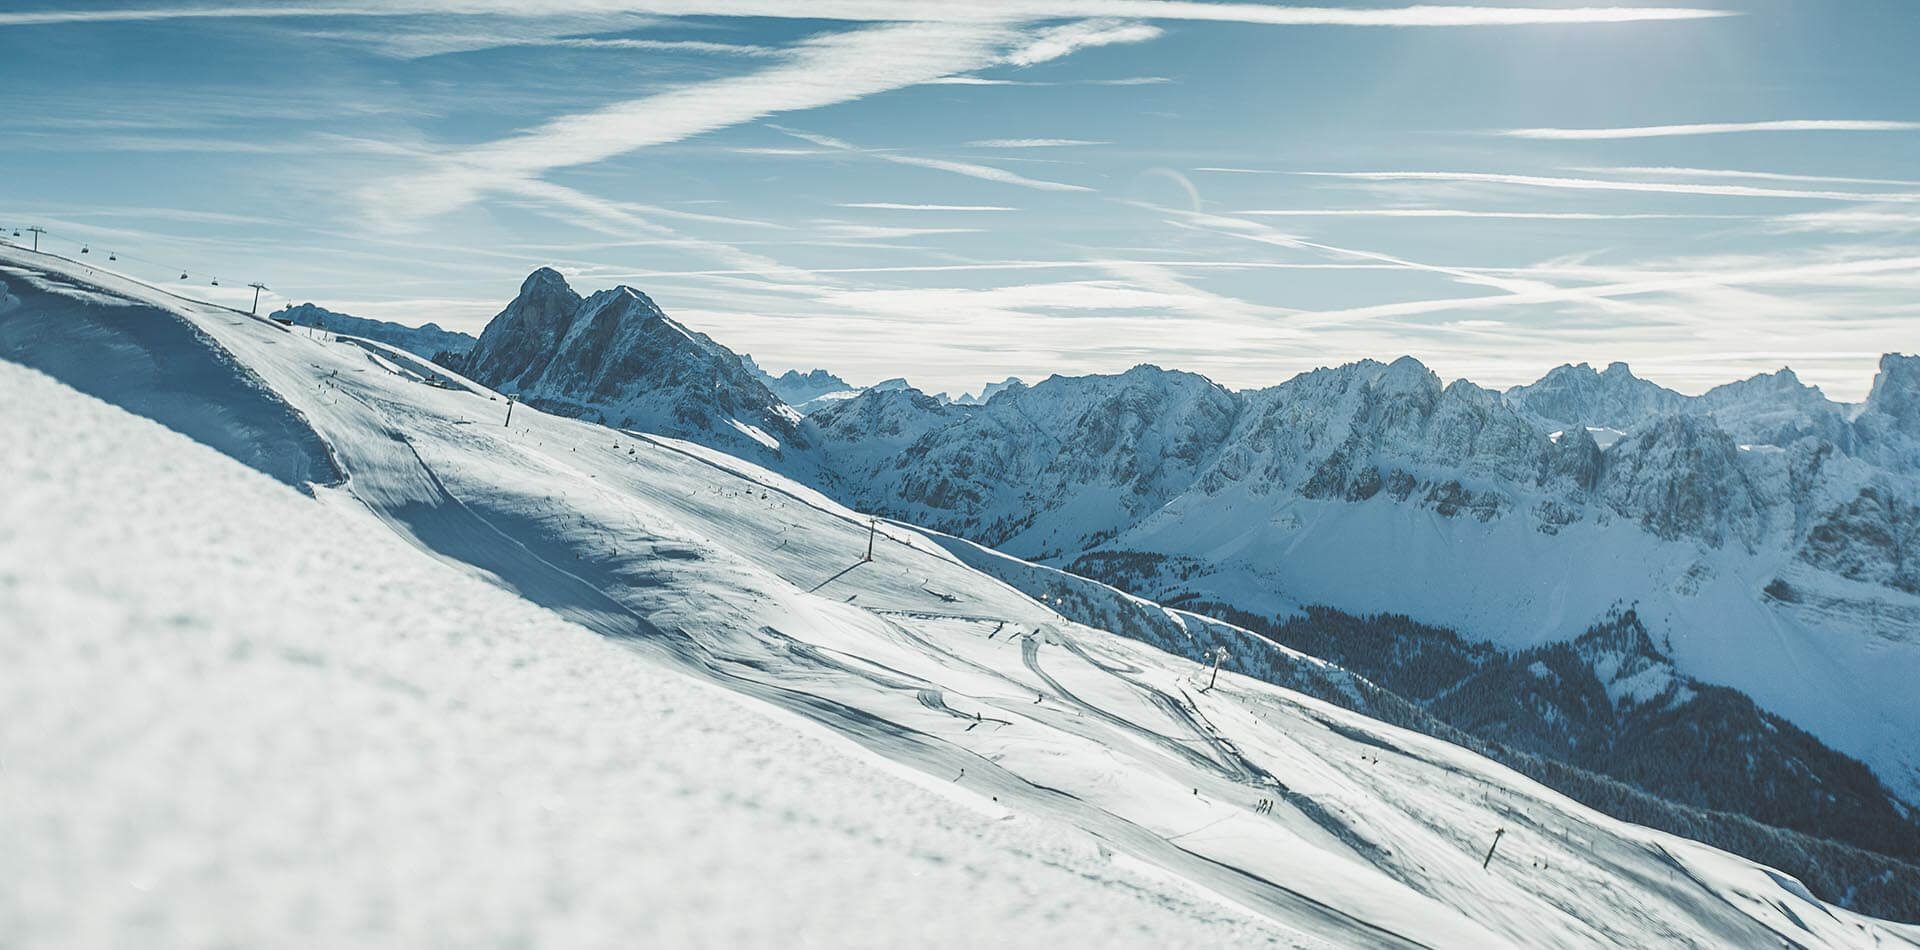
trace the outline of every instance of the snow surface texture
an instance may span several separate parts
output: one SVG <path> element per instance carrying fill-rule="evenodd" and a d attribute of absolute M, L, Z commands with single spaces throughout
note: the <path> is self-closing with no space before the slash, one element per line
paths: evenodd
<path fill-rule="evenodd" d="M 893 773 L 844 741 L 678 676 L 615 643 L 419 555 L 334 491 L 318 505 L 183 438 L 9 363 L 0 362 L 0 401 L 34 410 L 0 415 L 0 570 L 0 752 L 8 785 L 0 821 L 0 932 L 7 947 L 270 945 L 1025 945 L 1271 945 L 1283 936 L 1262 922 L 1116 864 L 1053 823 L 1014 819 L 982 796 Z"/>
<path fill-rule="evenodd" d="M 814 890 L 801 879 L 832 855 L 802 832 L 820 799 L 852 795 L 779 770 L 823 755 L 739 708 L 722 724 L 756 740 L 741 777 L 709 796 L 620 788 L 621 776 L 665 772 L 697 785 L 731 767 L 704 741 L 650 725 L 715 694 L 673 682 L 668 667 L 825 725 L 935 784 L 1006 809 L 1014 828 L 1075 826 L 1085 833 L 1066 868 L 1101 886 L 1134 868 L 1180 880 L 1272 922 L 1282 938 L 1383 946 L 1920 945 L 1920 932 L 1822 905 L 1790 878 L 1713 849 L 1607 818 L 1466 751 L 1228 672 L 1209 690 L 1204 667 L 1066 619 L 903 526 L 880 526 L 775 473 L 691 444 L 518 408 L 507 429 L 503 402 L 449 374 L 457 388 L 430 385 L 359 346 L 309 340 L 217 308 L 175 305 L 102 277 L 112 290 L 166 307 L 205 332 L 303 414 L 332 448 L 350 480 L 315 503 L 274 488 L 309 519 L 205 493 L 198 472 L 152 483 L 169 508 L 103 512 L 94 538 L 69 526 L 117 487 L 54 474 L 6 528 L 8 617 L 114 615 L 115 597 L 160 598 L 102 627 L 119 638 L 89 647 L 32 624 L 6 640 L 67 658 L 19 657 L 3 675 L 36 677 L 23 714 L 5 718 L 6 761 L 27 763 L 29 855 L 73 854 L 67 885 L 28 890 L 27 862 L 3 865 L 31 900 L 18 913 L 59 939 L 97 921 L 167 922 L 245 944 L 315 919 L 473 939 L 593 937 L 649 925 L 720 942 L 722 913 L 774 905 L 740 940 L 907 943 L 1160 943 L 1168 938 L 1000 867 L 925 851 L 930 890 L 902 886 L 899 852 L 919 855 L 926 829 L 913 817 L 850 834 L 879 846 L 842 861 L 893 860 Z M 544 605 L 607 638 L 533 630 L 469 678 L 439 686 L 518 614 L 373 531 L 375 520 L 445 563 Z M 684 833 L 721 827 L 768 858 L 758 869 L 714 861 L 704 875 L 670 863 L 700 846 L 643 825 L 664 808 Z M 197 617 L 273 646 L 248 652 L 276 672 L 253 678 L 225 641 L 174 662 L 172 617 Z M 1134 883 L 1170 921 L 1251 927 Z M 8 444 L 61 443 L 102 423 L 82 418 L 8 436 Z M 233 879 L 222 836 L 234 825 L 259 831 Z M 425 737 L 400 736 L 398 711 L 423 702 L 437 712 Z M 1169 928 L 1174 942 L 1232 943 L 1263 933 Z M 847 797 L 846 822 L 896 814 L 875 798 Z M 147 759 L 113 747 L 151 733 L 173 742 Z M 664 924 L 637 910 L 652 885 L 670 898 Z M 221 742 L 250 716 L 273 713 L 250 743 Z M 126 859 L 154 835 L 174 843 L 149 865 Z M 279 906 L 286 917 L 230 934 L 257 906 Z M 328 536 L 310 521 L 337 512 L 359 536 Z M 229 910 L 227 885 L 278 895 Z M 109 718 L 147 686 L 169 699 Z M 316 710 L 353 714 L 358 734 L 314 720 Z M 299 676 L 340 677 L 344 686 L 293 692 Z M 561 796 L 558 818 L 527 817 L 548 794 Z M 752 798 L 741 787 L 776 795 L 800 783 L 803 801 Z M 156 665 L 137 676 L 114 665 L 150 653 Z M 220 579 L 201 560 L 254 572 Z M 1032 897 L 1012 915 L 994 894 Z M 303 549 L 267 525 L 323 542 Z M 199 704 L 257 695 L 200 715 Z M 280 775 L 264 790 L 237 778 Z M 334 757 L 381 753 L 377 766 Z M 118 544 L 126 563 L 99 563 Z"/>

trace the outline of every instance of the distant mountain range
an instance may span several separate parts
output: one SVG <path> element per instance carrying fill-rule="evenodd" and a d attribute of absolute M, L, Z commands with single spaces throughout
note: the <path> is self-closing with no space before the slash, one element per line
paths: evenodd
<path fill-rule="evenodd" d="M 544 268 L 486 329 L 461 368 L 475 379 L 545 408 L 703 443 L 772 466 L 859 507 L 942 530 L 1033 561 L 1059 565 L 1166 603 L 1204 604 L 1280 641 L 1335 653 L 1456 729 L 1596 771 L 1691 805 L 1721 809 L 1904 856 L 1920 857 L 1911 804 L 1920 800 L 1920 713 L 1909 684 L 1920 680 L 1920 358 L 1888 354 L 1864 404 L 1837 404 L 1784 369 L 1689 397 L 1636 377 L 1625 364 L 1564 366 L 1505 393 L 1439 377 L 1413 358 L 1321 368 L 1267 388 L 1235 392 L 1197 375 L 1142 365 L 1124 373 L 997 384 L 980 399 L 943 400 L 896 380 L 858 390 L 826 371 L 771 373 L 671 320 L 640 291 L 623 287 L 582 298 Z M 1313 634 L 1333 618 L 1388 642 L 1377 664 Z M 1690 760 L 1700 736 L 1754 753 L 1712 764 Z M 1411 681 L 1396 657 L 1447 658 Z M 1602 637 L 1628 610 L 1634 632 Z"/>
<path fill-rule="evenodd" d="M 433 323 L 415 327 L 393 322 L 373 320 L 335 312 L 309 303 L 282 309 L 275 316 L 296 326 L 310 327 L 344 335 L 361 337 L 403 349 L 430 360 L 449 354 L 463 357 L 475 344 L 477 339 L 467 334 L 445 330 Z"/>

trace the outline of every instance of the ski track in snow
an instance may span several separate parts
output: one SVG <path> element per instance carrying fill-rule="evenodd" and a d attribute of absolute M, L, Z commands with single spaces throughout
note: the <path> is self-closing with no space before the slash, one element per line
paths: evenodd
<path fill-rule="evenodd" d="M 201 331 L 314 427 L 346 475 L 345 491 L 378 521 L 446 566 L 512 592 L 602 635 L 623 656 L 622 671 L 672 669 L 824 726 L 880 757 L 1050 829 L 1076 828 L 1087 840 L 1252 914 L 1205 915 L 1180 893 L 1131 882 L 1119 891 L 1213 930 L 1190 935 L 1198 944 L 1259 938 L 1356 946 L 1584 946 L 1610 944 L 1920 945 L 1920 928 L 1887 924 L 1821 905 L 1785 876 L 1707 847 L 1604 817 L 1468 752 L 1227 671 L 1204 693 L 1206 668 L 1070 621 L 905 526 L 887 524 L 868 563 L 868 519 L 757 466 L 675 440 L 626 433 L 517 406 L 507 428 L 504 401 L 452 374 L 354 341 L 325 342 L 215 307 L 182 304 L 127 281 L 95 274 L 68 293 L 114 293 L 152 304 L 151 320 L 178 319 Z M 978 944 L 977 933 L 928 927 L 915 942 Z M 1161 942 L 1146 923 L 1125 936 L 1109 931 L 1117 942 Z M 998 941 L 1048 943 L 1016 928 L 1016 914 Z M 1100 885 L 1123 875 L 1122 871 L 1069 868 Z M 1479 865 L 1496 828 L 1506 832 L 1489 870 Z M 70 265 L 34 258 L 32 266 L 57 272 Z M 1262 798 L 1275 800 L 1271 816 L 1253 811 Z M 438 373 L 452 389 L 420 381 Z M 337 509 L 340 490 L 321 493 Z"/>

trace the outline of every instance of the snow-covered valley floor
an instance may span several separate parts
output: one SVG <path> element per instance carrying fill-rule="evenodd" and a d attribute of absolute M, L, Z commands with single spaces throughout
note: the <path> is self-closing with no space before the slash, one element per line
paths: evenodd
<path fill-rule="evenodd" d="M 310 497 L 213 450 L 22 367 L 0 363 L 0 674 L 0 934 L 33 946 L 269 944 L 1027 945 L 1920 946 L 1920 928 L 1878 922 L 1820 903 L 1789 878 L 1723 852 L 1607 818 L 1461 749 L 1228 673 L 1209 691 L 1203 667 L 1066 619 L 905 527 L 883 524 L 868 562 L 869 521 L 784 478 L 697 446 L 514 409 L 478 386 L 429 386 L 417 365 L 377 346 L 310 336 L 7 249 L 0 271 L 16 302 L 0 323 L 116 340 L 131 320 L 156 370 L 91 379 L 89 392 L 165 422 L 215 397 L 228 403 L 227 455 L 314 471 L 314 451 L 248 451 L 248 438 L 288 438 L 254 422 L 291 407 L 346 478 Z M 176 399 L 152 400 L 148 391 L 179 365 L 259 382 L 173 380 Z M 24 322 L 52 298 L 73 302 L 57 326 Z"/>

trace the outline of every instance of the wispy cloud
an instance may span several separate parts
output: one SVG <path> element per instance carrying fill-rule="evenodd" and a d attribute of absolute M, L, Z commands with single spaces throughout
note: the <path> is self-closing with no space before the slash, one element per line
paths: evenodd
<path fill-rule="evenodd" d="M 1574 167 L 1566 170 L 1585 173 L 1639 175 L 1757 180 L 1808 183 L 1878 185 L 1920 187 L 1920 180 L 1848 177 L 1682 167 L 1614 166 L 1610 167 Z"/>
<path fill-rule="evenodd" d="M 1528 128 L 1497 130 L 1493 134 L 1514 138 L 1556 140 L 1602 140 L 1765 132 L 1820 131 L 1846 131 L 1851 132 L 1920 130 L 1920 123 L 1907 121 L 1798 119 L 1749 122 L 1688 124 L 1609 128 Z"/>
<path fill-rule="evenodd" d="M 947 172 L 974 178 L 1038 190 L 1055 191 L 1090 192 L 1094 189 L 1081 185 L 1030 178 L 998 167 L 863 148 L 836 138 L 797 130 L 774 126 L 778 131 L 823 147 L 866 156 L 877 160 Z"/>
<path fill-rule="evenodd" d="M 1920 212 L 1912 209 L 1891 209 L 1858 208 L 1852 209 L 1784 215 L 1771 219 L 1767 228 L 1769 232 L 1779 234 L 1814 233 L 1856 234 L 1920 232 Z"/>
<path fill-rule="evenodd" d="M 1312 325 L 1446 312 L 1558 303 L 1593 303 L 1615 298 L 1718 288 L 1784 286 L 1824 286 L 1887 274 L 1910 275 L 1920 268 L 1920 257 L 1905 256 L 1808 264 L 1798 266 L 1771 264 L 1766 266 L 1720 269 L 1701 269 L 1604 284 L 1575 287 L 1555 287 L 1511 294 L 1412 301 L 1303 314 L 1300 322 Z M 1716 309 L 1707 318 L 1720 319 Z"/>
<path fill-rule="evenodd" d="M 1299 7 L 1252 3 L 1220 3 L 1191 0 L 1013 0 L 976 4 L 931 0 L 819 0 L 799 5 L 788 0 L 622 0 L 617 8 L 624 12 L 682 16 L 731 16 L 891 22 L 1002 23 L 1067 18 L 1120 18 L 1265 24 L 1394 27 L 1458 27 L 1593 24 L 1694 20 L 1734 15 L 1729 10 L 1678 7 L 1609 7 L 1551 8 L 1422 5 L 1382 8 Z M 410 16 L 423 14 L 548 15 L 609 12 L 609 0 L 339 0 L 327 4 L 239 5 L 191 4 L 82 10 L 47 10 L 0 13 L 0 26 L 234 18 L 282 18 L 356 16 Z"/>
<path fill-rule="evenodd" d="M 1291 173 L 1304 176 L 1367 181 L 1417 181 L 1474 183 L 1560 189 L 1634 192 L 1733 197 L 1855 201 L 1920 202 L 1920 193 L 1869 194 L 1843 191 L 1787 189 L 1701 183 L 1652 182 L 1489 173 L 1411 171 L 1407 172 L 1341 172 L 1308 171 Z"/>
<path fill-rule="evenodd" d="M 615 237 L 630 237 L 636 234 L 652 235 L 674 245 L 689 248 L 762 275 L 802 284 L 816 282 L 819 278 L 807 271 L 726 243 L 689 237 L 650 219 L 649 215 L 664 210 L 606 199 L 547 181 L 527 179 L 512 182 L 504 188 L 511 195 L 533 201 L 565 213 L 570 221 Z"/>
<path fill-rule="evenodd" d="M 975 228 L 882 226 L 840 222 L 828 222 L 817 226 L 822 233 L 836 237 L 854 240 L 887 240 L 912 237 L 980 233 L 983 229 Z"/>
<path fill-rule="evenodd" d="M 1459 282 L 1501 289 L 1511 293 L 1530 293 L 1552 286 L 1538 281 L 1492 276 L 1481 270 L 1425 263 L 1390 254 L 1331 245 L 1278 231 L 1266 225 L 1236 217 L 1147 205 L 1154 210 L 1173 214 L 1190 226 L 1242 239 L 1275 246 L 1310 250 L 1444 276 Z"/>
<path fill-rule="evenodd" d="M 968 147 L 1002 149 L 1020 149 L 1095 146 L 1112 144 L 1104 141 L 1064 138 L 1005 138 L 997 139 L 976 140 L 967 143 Z"/>
<path fill-rule="evenodd" d="M 984 77 L 973 75 L 954 75 L 931 80 L 926 85 L 1038 87 L 1059 86 L 1137 86 L 1167 84 L 1173 82 L 1172 78 L 1161 76 L 1142 76 L 1094 79 L 1054 80 L 1022 80 Z"/>
<path fill-rule="evenodd" d="M 1020 210 L 1011 206 L 979 205 L 921 204 L 885 202 L 852 202 L 839 204 L 838 207 L 861 209 L 909 211 L 964 212 L 1008 212 Z"/>
<path fill-rule="evenodd" d="M 774 114 L 846 102 L 966 70 L 994 60 L 1014 37 L 1000 26 L 906 23 L 869 27 L 812 39 L 797 47 L 790 61 L 757 72 L 697 84 L 555 120 L 528 132 L 449 155 L 430 171 L 375 185 L 367 194 L 368 204 L 391 220 L 442 213 L 464 206 L 490 190 L 509 190 L 554 169 L 596 163 L 631 151 L 677 141 Z"/>
<path fill-rule="evenodd" d="M 1112 45 L 1146 42 L 1157 38 L 1163 34 L 1162 28 L 1146 23 L 1096 19 L 1066 24 L 1043 30 L 1025 45 L 1009 54 L 1006 61 L 1013 66 L 1030 66 L 1061 58 L 1083 49 Z"/>
<path fill-rule="evenodd" d="M 1252 209 L 1232 212 L 1239 215 L 1281 217 L 1347 217 L 1505 219 L 1574 221 L 1692 219 L 1742 219 L 1752 217 L 1747 215 L 1647 213 L 1574 212 L 1527 212 L 1416 208 L 1379 208 L 1375 209 Z"/>

